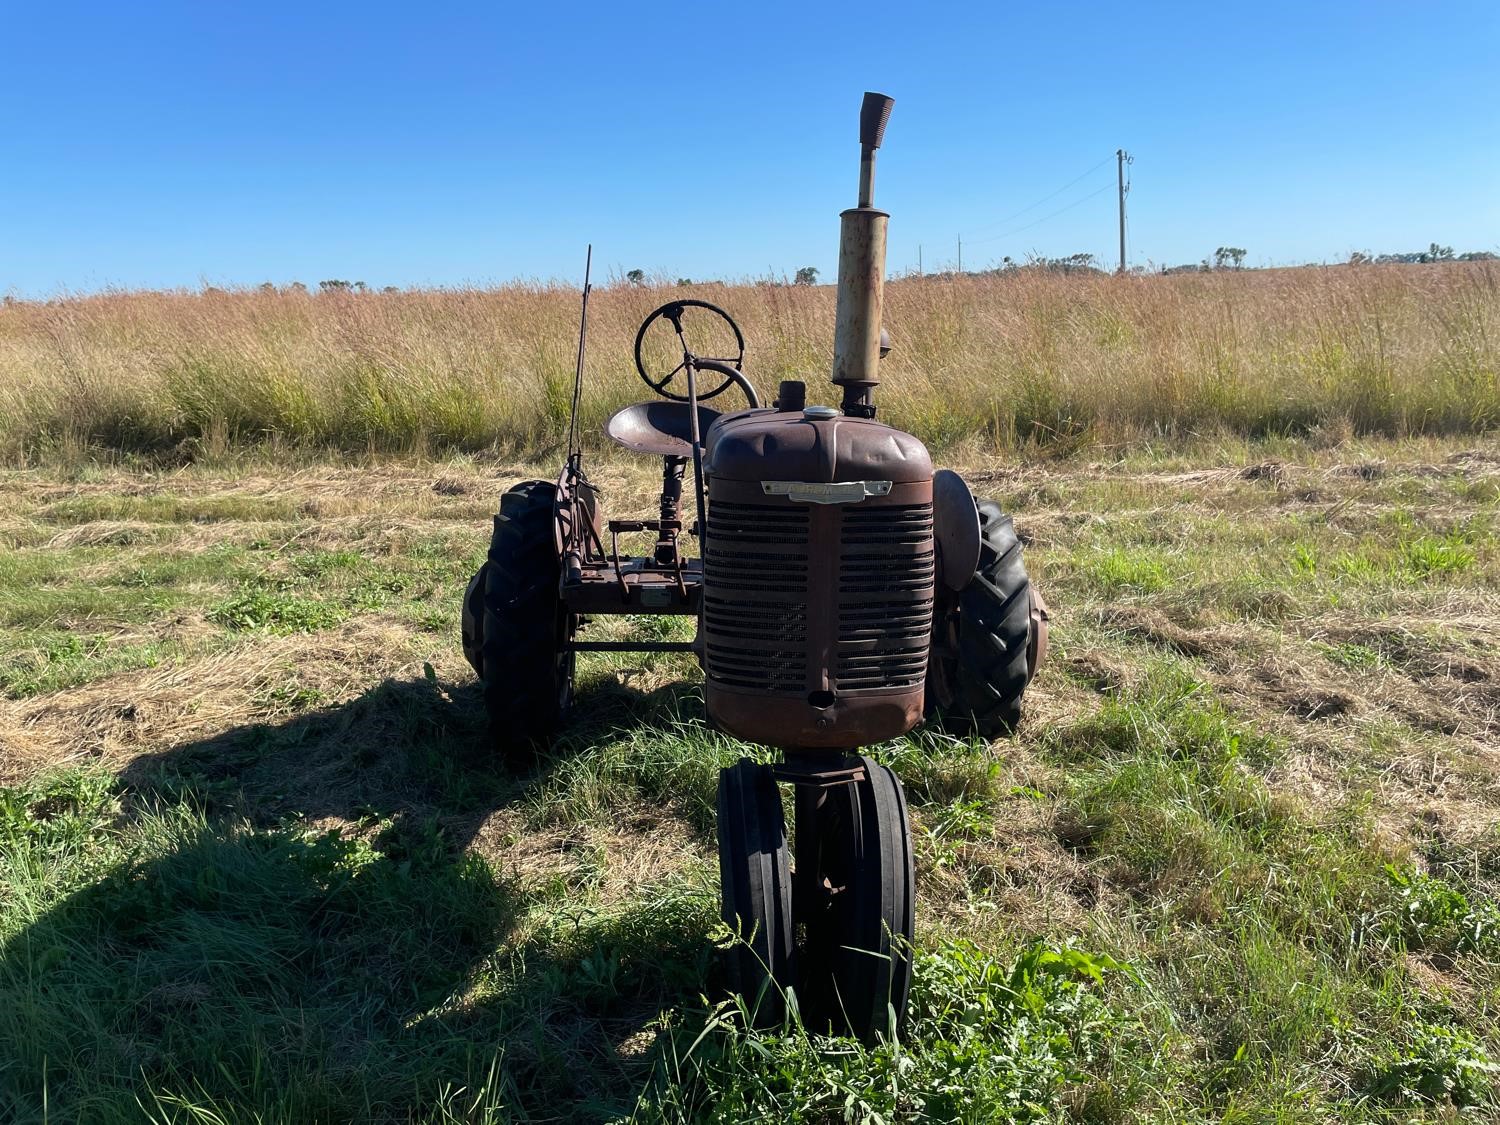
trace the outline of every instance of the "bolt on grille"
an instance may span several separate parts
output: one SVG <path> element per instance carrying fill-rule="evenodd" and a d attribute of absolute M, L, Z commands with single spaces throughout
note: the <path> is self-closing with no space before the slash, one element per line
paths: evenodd
<path fill-rule="evenodd" d="M 799 695 L 820 685 L 821 675 L 809 678 L 809 662 L 831 648 L 830 678 L 836 691 L 906 691 L 921 685 L 925 676 L 933 608 L 935 568 L 931 504 L 836 507 L 813 512 L 807 507 L 711 501 L 704 558 L 705 589 L 704 606 L 705 664 L 709 682 L 740 690 Z M 815 558 L 810 545 L 815 519 L 821 536 L 828 533 L 838 554 Z M 837 604 L 810 606 L 810 576 L 816 572 L 818 593 L 825 587 Z M 810 634 L 810 616 L 822 623 Z"/>

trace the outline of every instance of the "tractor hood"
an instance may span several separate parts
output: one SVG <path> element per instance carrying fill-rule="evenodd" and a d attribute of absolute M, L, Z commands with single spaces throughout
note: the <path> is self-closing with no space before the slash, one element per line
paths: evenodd
<path fill-rule="evenodd" d="M 790 481 L 816 483 L 879 481 L 895 484 L 931 481 L 933 470 L 931 459 L 923 443 L 911 435 L 872 419 L 842 416 L 829 408 L 812 406 L 803 411 L 754 410 L 722 417 L 710 428 L 706 440 L 705 472 L 708 476 L 741 481 Z"/>

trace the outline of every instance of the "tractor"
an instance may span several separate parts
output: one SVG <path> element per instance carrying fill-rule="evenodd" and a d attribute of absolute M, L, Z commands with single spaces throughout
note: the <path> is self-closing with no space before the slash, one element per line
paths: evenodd
<path fill-rule="evenodd" d="M 780 1020 L 789 989 L 807 1028 L 873 1040 L 902 1028 L 911 974 L 914 903 L 913 852 L 904 791 L 893 771 L 860 750 L 904 735 L 926 720 L 989 738 L 1010 731 L 1018 721 L 1024 690 L 1045 655 L 1047 610 L 1027 576 L 1013 523 L 994 501 L 978 501 L 956 472 L 935 469 L 922 441 L 877 419 L 875 396 L 888 339 L 881 326 L 888 214 L 873 207 L 875 162 L 893 102 L 868 92 L 861 107 L 858 206 L 842 212 L 832 382 L 842 393 L 838 406 L 809 403 L 804 381 L 784 380 L 767 407 L 744 372 L 745 336 L 726 310 L 695 299 L 669 301 L 646 317 L 634 341 L 636 371 L 658 397 L 620 409 L 605 423 L 606 436 L 631 451 L 663 460 L 658 512 L 650 519 L 605 518 L 600 489 L 586 476 L 577 428 L 586 338 L 587 278 L 567 458 L 556 480 L 517 484 L 502 496 L 486 561 L 467 586 L 462 611 L 462 647 L 479 678 L 496 744 L 508 751 L 543 743 L 568 717 L 580 653 L 691 651 L 703 665 L 706 721 L 734 738 L 779 752 L 774 766 L 743 758 L 719 776 L 717 818 L 723 918 L 737 938 L 727 955 L 729 981 L 766 1024 Z M 608 614 L 678 614 L 698 619 L 693 642 L 582 640 L 588 621 Z M 635 532 L 655 537 L 649 554 L 622 557 L 618 537 Z M 791 846 L 780 795 L 782 784 L 794 788 Z M 733 389 L 744 402 L 724 412 L 707 405 Z M 684 486 L 691 468 L 691 523 L 684 517 Z M 684 537 L 696 539 L 700 558 L 684 555 Z"/>

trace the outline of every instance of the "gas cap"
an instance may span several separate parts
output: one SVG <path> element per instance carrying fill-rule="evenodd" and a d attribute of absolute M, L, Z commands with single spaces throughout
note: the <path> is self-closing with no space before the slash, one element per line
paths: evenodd
<path fill-rule="evenodd" d="M 812 405 L 804 408 L 803 413 L 805 419 L 812 420 L 829 420 L 839 416 L 839 411 L 834 407 L 819 405 Z"/>

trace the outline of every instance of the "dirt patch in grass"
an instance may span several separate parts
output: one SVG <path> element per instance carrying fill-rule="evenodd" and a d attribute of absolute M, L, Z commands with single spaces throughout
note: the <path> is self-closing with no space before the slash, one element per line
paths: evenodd
<path fill-rule="evenodd" d="M 1164 612 L 1144 606 L 1134 605 L 1103 606 L 1097 613 L 1098 625 L 1180 655 L 1202 660 L 1211 667 L 1226 669 L 1238 664 L 1237 655 L 1246 639 L 1246 630 L 1234 628 L 1194 629 L 1182 626 L 1170 620 Z"/>

